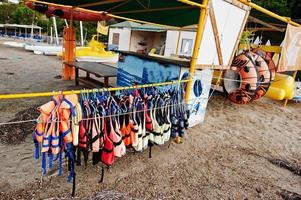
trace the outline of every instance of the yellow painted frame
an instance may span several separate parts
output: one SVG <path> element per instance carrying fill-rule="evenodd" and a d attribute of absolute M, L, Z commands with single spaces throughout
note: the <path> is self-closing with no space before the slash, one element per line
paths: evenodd
<path fill-rule="evenodd" d="M 196 63 L 198 55 L 199 46 L 200 46 L 203 34 L 206 14 L 207 13 L 209 0 L 203 0 L 202 5 L 188 0 L 177 0 L 180 2 L 193 6 L 200 8 L 200 13 L 197 32 L 195 42 L 194 48 L 189 71 L 190 73 L 186 94 L 186 103 L 188 100 L 192 85 L 192 82 L 194 75 L 196 67 Z M 259 11 L 272 17 L 284 22 L 300 27 L 301 25 L 293 21 L 289 18 L 278 15 L 268 10 L 253 3 L 249 0 L 236 0 Z M 23 98 L 35 97 L 50 96 L 57 94 L 57 92 L 47 92 L 43 93 L 8 94 L 4 94 L 0 95 L 0 99 Z M 108 16 L 114 17 L 120 19 L 141 23 L 143 23 L 160 26 L 169 27 L 173 29 L 180 29 L 180 27 L 167 26 L 160 24 L 152 23 L 144 21 L 132 19 L 124 17 L 108 14 Z M 61 4 L 57 4 L 49 3 L 37 0 L 33 0 L 34 2 L 41 3 L 49 5 L 59 5 L 67 7 L 75 8 L 71 6 L 66 6 Z M 63 94 L 78 94 L 81 92 L 78 90 L 76 91 L 67 91 Z M 123 88 L 109 88 L 108 91 L 113 91 L 125 89 Z M 162 85 L 162 83 L 159 84 L 152 84 L 151 83 L 149 87 Z M 149 86 L 147 85 L 143 85 L 139 86 L 134 86 L 137 88 L 141 88 Z M 167 82 L 163 85 L 171 84 L 173 82 Z M 88 11 L 99 13 L 99 12 L 90 10 Z M 79 8 L 77 9 L 88 10 L 83 8 Z M 232 2 L 234 0 L 226 0 Z M 110 0 L 113 1 L 120 1 L 118 0 Z M 182 81 L 177 81 L 178 84 Z M 87 90 L 92 92 L 94 90 Z M 129 88 L 131 87 L 124 87 Z"/>

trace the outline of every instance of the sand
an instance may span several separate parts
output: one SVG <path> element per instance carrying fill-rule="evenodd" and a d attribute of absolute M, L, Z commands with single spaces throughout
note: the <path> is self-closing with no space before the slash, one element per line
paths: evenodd
<path fill-rule="evenodd" d="M 222 96 L 213 96 L 209 102 L 204 124 L 199 125 L 187 131 L 182 144 L 174 144 L 153 147 L 153 157 L 148 159 L 148 151 L 141 153 L 128 153 L 125 157 L 117 159 L 111 170 L 105 174 L 104 183 L 98 183 L 100 176 L 100 166 L 92 166 L 91 162 L 86 169 L 82 166 L 76 168 L 77 176 L 77 189 L 75 199 L 114 199 L 114 193 L 120 199 L 128 199 L 132 198 L 143 199 L 282 199 L 278 193 L 283 189 L 301 194 L 301 177 L 270 163 L 267 159 L 272 158 L 284 159 L 301 166 L 301 135 L 300 130 L 301 104 L 292 103 L 286 108 L 282 108 L 282 102 L 273 101 L 265 98 L 247 105 L 234 105 Z M 71 184 L 67 183 L 67 171 L 61 178 L 57 176 L 56 165 L 48 176 L 41 178 L 40 161 L 35 161 L 33 155 L 33 147 L 30 132 L 28 136 L 21 144 L 15 145 L 0 144 L 0 199 L 70 199 Z M 0 93 L 60 90 L 73 88 L 73 82 L 53 78 L 61 73 L 60 61 L 55 57 L 38 56 L 20 49 L 5 47 L 0 43 L 0 58 L 8 58 L 0 61 Z M 45 102 L 48 98 L 34 98 L 36 99 L 10 100 L 0 100 L 0 122 L 4 122 L 13 118 L 14 114 L 31 106 Z M 109 192 L 111 196 L 106 196 Z"/>

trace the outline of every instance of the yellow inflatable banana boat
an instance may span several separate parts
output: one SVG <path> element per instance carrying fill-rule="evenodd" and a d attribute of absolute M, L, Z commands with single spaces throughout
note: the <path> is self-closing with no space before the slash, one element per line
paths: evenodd
<path fill-rule="evenodd" d="M 76 50 L 76 59 L 77 61 L 96 62 L 116 63 L 118 62 L 119 55 L 116 53 L 110 51 L 106 51 L 105 49 L 105 45 L 102 43 L 97 41 L 96 37 L 98 36 L 94 35 L 93 36 L 87 47 L 77 47 Z M 62 56 L 64 52 L 60 52 L 58 55 L 58 56 Z"/>

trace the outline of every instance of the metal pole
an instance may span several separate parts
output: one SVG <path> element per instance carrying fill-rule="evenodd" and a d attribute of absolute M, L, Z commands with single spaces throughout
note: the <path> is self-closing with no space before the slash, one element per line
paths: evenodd
<path fill-rule="evenodd" d="M 300 27 L 301 25 L 295 22 L 291 21 L 291 19 L 290 18 L 281 16 L 266 9 L 254 3 L 253 3 L 249 0 L 238 0 L 241 2 L 248 6 L 249 6 L 255 9 L 260 12 L 265 13 L 263 14 L 269 15 L 269 16 L 289 24 Z"/>
<path fill-rule="evenodd" d="M 56 40 L 56 44 L 59 45 L 59 41 L 57 29 L 56 19 L 57 18 L 53 17 L 53 22 L 55 34 Z"/>
<path fill-rule="evenodd" d="M 34 26 L 35 12 L 34 12 L 32 21 L 31 32 L 30 38 L 32 39 L 33 38 L 34 30 L 33 32 L 34 27 L 32 26 Z"/>
<path fill-rule="evenodd" d="M 69 27 L 68 24 L 67 20 L 65 19 L 64 19 L 66 27 L 68 28 Z"/>
<path fill-rule="evenodd" d="M 0 94 L 0 99 L 7 99 L 26 98 L 41 97 L 58 95 L 61 94 L 67 95 L 68 94 L 73 94 L 90 93 L 95 92 L 95 89 L 89 89 L 85 90 L 74 90 L 55 92 L 56 91 L 48 92 L 26 93 L 12 94 Z M 98 88 L 97 91 L 102 92 L 106 91 L 106 92 L 123 90 L 138 89 L 152 87 L 165 86 L 169 85 L 173 85 L 187 82 L 187 80 L 177 80 L 179 81 L 174 81 L 157 83 L 140 85 L 130 86 L 123 87 L 107 88 Z"/>
<path fill-rule="evenodd" d="M 203 6 L 204 4 L 205 8 L 200 8 L 200 13 L 198 25 L 194 47 L 190 65 L 189 76 L 189 81 L 187 85 L 186 96 L 186 101 L 187 105 L 189 101 L 189 98 L 192 86 L 193 79 L 194 77 L 196 64 L 199 52 L 200 44 L 201 46 L 201 41 L 203 36 L 205 23 L 206 15 L 208 8 L 209 0 L 203 0 Z M 204 53 L 206 52 L 201 52 Z"/>
<path fill-rule="evenodd" d="M 81 42 L 81 46 L 84 46 L 83 31 L 83 25 L 81 20 L 80 22 L 80 32 Z"/>
<path fill-rule="evenodd" d="M 53 42 L 53 29 L 51 25 L 50 30 L 50 44 L 54 43 Z"/>

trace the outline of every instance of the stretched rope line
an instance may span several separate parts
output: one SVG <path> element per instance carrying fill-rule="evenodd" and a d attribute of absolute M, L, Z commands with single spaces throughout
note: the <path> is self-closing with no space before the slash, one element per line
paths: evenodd
<path fill-rule="evenodd" d="M 194 105 L 192 104 L 186 104 L 186 102 L 179 102 L 181 103 L 172 104 L 164 106 L 156 107 L 156 108 L 140 110 L 136 111 L 127 112 L 123 113 L 111 114 L 112 115 L 99 116 L 99 118 L 116 117 L 123 115 L 127 115 L 131 114 L 144 112 L 156 110 L 166 108 L 172 107 L 176 105 L 180 105 L 184 104 L 188 106 L 189 105 Z M 53 120 L 45 121 L 47 122 L 37 119 L 30 119 L 28 120 L 24 120 L 9 122 L 4 122 L 0 123 L 0 126 L 4 125 L 8 125 L 24 123 L 34 122 L 39 123 L 46 123 L 57 122 L 61 122 L 61 120 Z M 91 118 L 84 118 L 80 120 L 86 121 L 87 120 L 91 120 Z M 68 119 L 70 120 L 66 120 L 70 122 L 73 120 Z M 207 98 L 201 98 L 204 99 L 209 99 Z M 195 99 L 191 99 L 190 101 L 194 100 Z M 201 99 L 199 98 L 194 98 L 197 99 Z M 66 121 L 65 119 L 64 121 Z"/>

